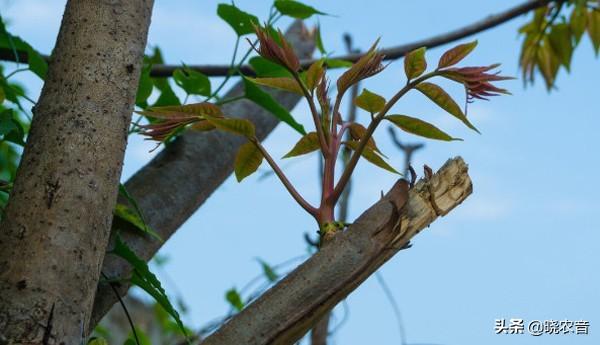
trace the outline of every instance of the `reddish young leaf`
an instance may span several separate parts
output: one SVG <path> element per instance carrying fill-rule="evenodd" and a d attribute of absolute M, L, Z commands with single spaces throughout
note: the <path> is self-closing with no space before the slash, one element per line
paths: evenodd
<path fill-rule="evenodd" d="M 307 88 L 311 91 L 315 89 L 322 77 L 325 72 L 325 70 L 323 66 L 324 60 L 322 59 L 315 62 L 310 66 L 305 75 L 306 83 Z"/>
<path fill-rule="evenodd" d="M 382 63 L 384 57 L 385 56 L 375 51 L 379 40 L 379 38 L 368 51 L 355 63 L 345 72 L 340 77 L 337 81 L 338 90 L 338 94 L 343 94 L 347 89 L 361 80 L 368 78 L 380 72 L 385 68 Z"/>
<path fill-rule="evenodd" d="M 362 139 L 365 135 L 367 131 L 367 129 L 362 125 L 358 123 L 351 123 L 348 127 L 350 136 L 354 141 L 358 141 Z M 385 157 L 378 148 L 373 138 L 374 137 L 370 137 L 367 143 L 367 147 Z"/>
<path fill-rule="evenodd" d="M 205 119 L 218 129 L 240 135 L 244 136 L 248 138 L 255 138 L 255 128 L 251 121 L 245 119 L 227 118 L 216 118 L 208 117 Z"/>
<path fill-rule="evenodd" d="M 469 43 L 459 45 L 445 52 L 440 59 L 438 65 L 438 69 L 448 67 L 456 64 L 466 57 L 477 45 L 477 40 Z"/>

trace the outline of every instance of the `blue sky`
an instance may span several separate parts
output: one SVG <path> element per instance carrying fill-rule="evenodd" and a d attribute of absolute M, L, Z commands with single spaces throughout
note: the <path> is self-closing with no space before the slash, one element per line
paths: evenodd
<path fill-rule="evenodd" d="M 426 148 L 418 153 L 413 164 L 418 167 L 426 163 L 436 170 L 449 157 L 461 155 L 469 165 L 475 192 L 464 204 L 420 234 L 414 241 L 414 247 L 397 255 L 380 270 L 398 302 L 409 343 L 448 344 L 597 344 L 600 339 L 600 279 L 597 274 L 600 224 L 599 180 L 600 112 L 597 105 L 600 65 L 586 36 L 574 55 L 571 74 L 559 73 L 558 90 L 548 93 L 540 82 L 525 89 L 520 79 L 503 83 L 514 95 L 472 104 L 469 116 L 483 134 L 479 135 L 467 129 L 417 93 L 410 93 L 395 108 L 396 112 L 424 118 L 465 141 L 448 143 L 426 142 Z M 240 184 L 230 177 L 160 251 L 169 257 L 167 291 L 178 291 L 190 307 L 187 322 L 197 326 L 228 311 L 223 292 L 234 286 L 240 287 L 260 272 L 256 256 L 274 264 L 307 252 L 302 233 L 316 231 L 315 226 L 274 178 L 262 179 L 252 176 Z M 342 33 L 351 32 L 357 45 L 365 50 L 379 35 L 383 47 L 427 37 L 470 23 L 520 2 L 516 1 L 361 1 L 306 1 L 335 16 L 320 18 L 326 47 L 331 51 L 343 53 Z M 216 16 L 217 1 L 156 1 L 148 44 L 161 46 L 169 63 L 221 63 L 229 59 L 235 38 L 233 31 Z M 349 319 L 332 338 L 335 344 L 400 344 L 400 337 L 392 309 L 376 279 L 370 279 L 348 298 Z M 0 1 L 2 16 L 11 20 L 10 28 L 44 53 L 52 50 L 65 1 L 5 0 Z M 480 45 L 464 63 L 478 65 L 502 62 L 504 74 L 519 76 L 517 61 L 520 45 L 517 30 L 527 19 L 523 17 L 476 36 Z M 494 335 L 494 320 L 500 318 L 590 320 L 590 335 L 541 335 Z M 358 169 L 351 205 L 352 218 L 356 217 L 394 183 L 394 176 L 362 162 Z M 292 180 L 312 201 L 318 197 L 316 155 L 284 167 Z M 389 97 L 405 82 L 400 60 L 363 86 Z M 131 136 L 126 156 L 123 181 L 149 160 L 151 145 Z M 266 147 L 279 158 L 295 143 L 295 132 L 281 125 L 267 138 Z M 396 167 L 401 168 L 403 160 L 383 128 L 376 135 L 379 145 Z M 270 1 L 237 0 L 236 5 L 265 19 Z M 299 121 L 310 126 L 307 108 L 302 104 L 293 111 Z M 41 85 L 34 77 L 22 76 L 32 95 L 37 95 Z M 427 52 L 432 65 L 448 46 Z M 407 133 L 401 138 L 409 142 L 424 141 Z M 457 98 L 462 94 L 458 88 L 450 88 Z M 280 26 L 285 28 L 291 21 L 282 19 Z M 343 313 L 336 311 L 338 322 Z"/>

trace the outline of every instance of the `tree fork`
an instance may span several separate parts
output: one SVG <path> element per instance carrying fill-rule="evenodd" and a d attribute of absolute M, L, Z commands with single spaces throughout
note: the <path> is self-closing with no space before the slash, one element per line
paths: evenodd
<path fill-rule="evenodd" d="M 111 1 L 69 0 L 66 6 L 55 48 L 49 64 L 48 75 L 34 113 L 31 129 L 0 231 L 0 339 L 9 344 L 80 344 L 88 328 L 94 297 L 109 236 L 131 116 L 134 104 L 151 15 L 153 0 L 115 0 Z"/>
<path fill-rule="evenodd" d="M 274 345 L 288 345 L 296 342 L 332 308 L 354 290 L 388 260 L 407 245 L 410 240 L 439 216 L 445 215 L 467 198 L 473 190 L 466 163 L 459 157 L 450 160 L 435 174 L 419 181 L 411 190 L 406 181 L 401 180 L 378 202 L 366 211 L 345 232 L 340 232 L 322 249 L 202 342 L 201 345 Z"/>

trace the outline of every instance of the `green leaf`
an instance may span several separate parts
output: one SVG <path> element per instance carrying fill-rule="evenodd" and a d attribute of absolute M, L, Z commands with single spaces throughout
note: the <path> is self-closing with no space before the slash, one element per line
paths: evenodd
<path fill-rule="evenodd" d="M 536 51 L 536 60 L 540 71 L 545 81 L 547 89 L 550 90 L 552 87 L 558 71 L 560 66 L 560 62 L 554 51 L 551 47 L 549 41 L 548 43 L 548 38 L 546 38 L 543 45 Z"/>
<path fill-rule="evenodd" d="M 142 108 L 147 108 L 147 100 L 152 93 L 153 89 L 153 84 L 151 76 L 150 78 L 151 65 L 145 65 L 141 73 L 137 92 L 135 101 L 136 105 Z"/>
<path fill-rule="evenodd" d="M 304 95 L 302 89 L 298 84 L 298 83 L 295 79 L 288 77 L 278 77 L 274 78 L 247 78 L 251 81 L 256 84 L 269 87 L 287 91 L 295 93 L 300 95 Z"/>
<path fill-rule="evenodd" d="M 576 43 L 578 43 L 585 32 L 587 24 L 587 12 L 583 6 L 575 6 L 571 14 L 569 22 L 570 30 Z"/>
<path fill-rule="evenodd" d="M 306 19 L 314 15 L 326 15 L 326 13 L 321 12 L 310 6 L 304 4 L 300 2 L 292 0 L 276 0 L 274 3 L 275 8 L 281 13 L 288 16 L 299 19 Z"/>
<path fill-rule="evenodd" d="M 442 88 L 435 84 L 426 82 L 422 82 L 416 86 L 416 89 L 423 93 L 426 96 L 440 107 L 452 115 L 460 120 L 468 127 L 478 133 L 480 133 L 468 120 L 466 116 L 461 109 L 457 104 Z"/>
<path fill-rule="evenodd" d="M 251 138 L 255 138 L 255 129 L 254 125 L 250 121 L 246 119 L 228 118 L 222 118 L 206 117 L 206 120 L 216 127 L 218 129 Z"/>
<path fill-rule="evenodd" d="M 366 146 L 361 153 L 361 156 L 371 163 L 377 166 L 393 173 L 402 175 L 397 171 L 391 166 L 380 156 L 376 152 Z M 355 151 L 357 150 L 359 143 L 356 141 L 348 141 L 343 143 L 351 149 Z"/>
<path fill-rule="evenodd" d="M 187 94 L 199 95 L 208 96 L 211 94 L 211 86 L 209 78 L 205 75 L 199 72 L 186 68 L 182 69 L 178 68 L 173 73 L 173 78 L 176 84 L 182 88 Z"/>
<path fill-rule="evenodd" d="M 469 43 L 457 45 L 457 46 L 445 52 L 440 59 L 438 63 L 438 69 L 448 67 L 456 64 L 466 57 L 477 45 L 477 40 Z"/>
<path fill-rule="evenodd" d="M 92 337 L 87 343 L 87 345 L 109 345 L 108 341 L 104 338 L 100 337 Z"/>
<path fill-rule="evenodd" d="M 165 311 L 175 319 L 182 333 L 187 339 L 188 337 L 186 330 L 180 318 L 179 314 L 170 302 L 168 297 L 158 278 L 150 271 L 146 262 L 138 257 L 132 249 L 125 243 L 121 239 L 117 234 L 115 241 L 115 245 L 111 253 L 112 253 L 122 258 L 134 267 L 134 271 L 130 282 L 138 286 L 154 298 L 157 303 L 161 305 Z"/>
<path fill-rule="evenodd" d="M 458 140 L 461 141 L 462 139 L 452 137 L 439 129 L 433 125 L 429 123 L 416 118 L 411 117 L 403 115 L 389 115 L 384 118 L 390 121 L 398 127 L 406 132 L 427 138 L 446 141 Z"/>
<path fill-rule="evenodd" d="M 140 208 L 137 202 L 128 192 L 125 186 L 121 182 L 119 185 L 119 194 L 125 198 L 133 207 L 133 210 L 127 206 L 119 203 L 116 204 L 114 215 L 133 225 L 137 228 L 143 232 L 148 234 L 162 242 L 163 242 L 162 238 L 152 229 L 146 223 Z"/>
<path fill-rule="evenodd" d="M 291 77 L 291 73 L 283 67 L 264 58 L 260 56 L 255 56 L 250 59 L 249 63 L 252 67 L 258 77 Z"/>
<path fill-rule="evenodd" d="M 289 152 L 282 158 L 288 158 L 297 156 L 309 153 L 320 149 L 320 145 L 317 133 L 315 132 L 310 132 L 301 138 L 295 145 L 290 152 Z"/>
<path fill-rule="evenodd" d="M 326 57 L 325 62 L 328 67 L 333 69 L 338 68 L 348 68 L 353 66 L 353 63 L 349 61 L 338 59 L 331 59 L 327 58 Z"/>
<path fill-rule="evenodd" d="M 317 25 L 316 29 L 315 30 L 315 43 L 317 48 L 322 55 L 328 54 L 327 53 L 327 51 L 325 50 L 322 38 L 320 25 Z"/>
<path fill-rule="evenodd" d="M 263 155 L 262 153 L 253 142 L 247 142 L 241 146 L 235 158 L 234 165 L 234 171 L 238 182 L 240 182 L 246 177 L 254 173 L 259 167 L 262 163 L 263 159 Z"/>
<path fill-rule="evenodd" d="M 227 291 L 225 296 L 227 301 L 229 302 L 231 306 L 239 312 L 240 311 L 244 308 L 244 304 L 241 298 L 241 297 L 235 288 L 233 288 Z"/>
<path fill-rule="evenodd" d="M 259 258 L 257 258 L 257 259 L 261 266 L 263 271 L 264 276 L 265 276 L 270 283 L 274 282 L 278 279 L 278 275 L 272 267 L 267 263 Z"/>
<path fill-rule="evenodd" d="M 427 65 L 425 57 L 426 48 L 422 47 L 412 51 L 407 54 L 404 60 L 404 67 L 406 76 L 410 80 L 420 76 L 426 69 Z"/>
<path fill-rule="evenodd" d="M 363 109 L 371 113 L 376 113 L 382 110 L 385 106 L 386 102 L 385 98 L 366 89 L 363 89 L 362 93 L 354 100 L 355 105 L 362 109 Z"/>
<path fill-rule="evenodd" d="M 31 47 L 28 51 L 28 59 L 29 69 L 39 77 L 43 80 L 45 80 L 47 74 L 48 66 L 47 62 L 44 59 L 41 54 L 40 54 Z"/>
<path fill-rule="evenodd" d="M 567 24 L 562 23 L 560 24 L 553 25 L 551 30 L 548 36 L 549 41 L 561 64 L 568 70 L 570 69 L 570 65 L 573 49 L 570 30 Z"/>
<path fill-rule="evenodd" d="M 600 52 L 600 11 L 588 11 L 588 22 L 587 24 L 588 34 L 592 42 L 596 55 Z"/>
<path fill-rule="evenodd" d="M 136 111 L 136 113 L 152 118 L 165 119 L 184 118 L 196 116 L 200 118 L 211 117 L 223 117 L 221 109 L 214 104 L 206 102 L 200 102 L 202 103 L 197 103 L 182 105 L 176 105 L 156 107 L 152 107 L 142 111 Z"/>
<path fill-rule="evenodd" d="M 234 5 L 224 4 L 219 4 L 217 10 L 217 15 L 221 18 L 231 26 L 238 36 L 241 36 L 254 33 L 254 25 L 259 25 L 259 21 L 257 17 L 253 15 L 246 12 L 242 11 Z"/>
<path fill-rule="evenodd" d="M 268 93 L 262 90 L 251 81 L 244 76 L 245 97 L 272 113 L 277 118 L 290 126 L 302 135 L 306 134 L 304 127 L 295 120 L 289 112 L 289 111 L 282 106 Z"/>

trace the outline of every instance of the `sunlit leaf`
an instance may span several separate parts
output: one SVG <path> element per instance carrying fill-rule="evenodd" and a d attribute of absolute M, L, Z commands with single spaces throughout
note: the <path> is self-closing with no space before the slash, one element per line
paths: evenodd
<path fill-rule="evenodd" d="M 451 66 L 456 64 L 466 57 L 477 45 L 477 40 L 469 43 L 459 45 L 445 52 L 440 59 L 438 63 L 438 68 L 443 68 Z"/>
<path fill-rule="evenodd" d="M 148 227 L 134 210 L 123 204 L 117 203 L 115 207 L 114 214 L 117 217 L 132 225 L 139 230 L 161 241 L 163 241 L 158 234 Z"/>
<path fill-rule="evenodd" d="M 416 89 L 423 93 L 426 96 L 440 107 L 464 123 L 465 125 L 478 133 L 480 132 L 468 121 L 466 116 L 458 105 L 442 88 L 435 84 L 426 82 L 422 82 L 416 86 Z"/>
<path fill-rule="evenodd" d="M 366 146 L 361 153 L 361 156 L 371 163 L 381 168 L 391 172 L 402 175 L 397 171 L 391 166 L 379 155 L 371 149 Z M 343 143 L 353 150 L 357 150 L 359 143 L 356 141 L 348 141 Z"/>
<path fill-rule="evenodd" d="M 295 120 L 289 112 L 289 111 L 282 106 L 268 93 L 262 90 L 251 81 L 244 77 L 245 97 L 272 113 L 276 117 L 283 122 L 287 124 L 297 131 L 302 135 L 306 134 L 304 127 Z"/>
<path fill-rule="evenodd" d="M 459 140 L 463 140 L 458 138 L 454 138 L 442 131 L 433 125 L 429 123 L 416 118 L 411 117 L 403 115 L 389 115 L 385 117 L 385 118 L 401 129 L 409 133 L 428 138 L 433 139 L 446 141 Z"/>
<path fill-rule="evenodd" d="M 568 70 L 570 69 L 570 65 L 573 49 L 570 30 L 567 24 L 562 23 L 560 24 L 553 25 L 551 30 L 548 36 L 550 44 L 556 55 L 559 59 L 560 63 Z"/>
<path fill-rule="evenodd" d="M 288 158 L 297 156 L 309 153 L 320 149 L 320 145 L 317 133 L 315 132 L 310 132 L 301 138 L 295 145 L 290 152 L 289 152 L 282 158 Z"/>
<path fill-rule="evenodd" d="M 384 108 L 386 102 L 385 98 L 366 89 L 363 89 L 362 93 L 354 100 L 355 105 L 362 109 L 363 109 L 371 113 L 376 113 L 380 111 Z"/>
<path fill-rule="evenodd" d="M 300 95 L 304 95 L 302 89 L 298 84 L 298 83 L 295 79 L 288 77 L 278 77 L 274 78 L 246 78 L 256 84 L 269 87 L 287 91 L 295 93 Z"/>
<path fill-rule="evenodd" d="M 238 182 L 240 182 L 246 177 L 250 175 L 256 171 L 261 164 L 263 160 L 263 156 L 261 152 L 253 142 L 247 142 L 241 146 L 236 156 L 234 163 L 234 171 Z"/>
<path fill-rule="evenodd" d="M 101 337 L 92 337 L 87 343 L 87 345 L 109 345 L 108 341 L 105 338 Z"/>
<path fill-rule="evenodd" d="M 426 47 L 422 47 L 412 51 L 407 54 L 404 59 L 404 68 L 406 76 L 409 80 L 418 77 L 426 70 L 427 66 L 425 55 Z"/>
<path fill-rule="evenodd" d="M 173 73 L 173 78 L 176 84 L 184 90 L 187 94 L 209 96 L 211 93 L 211 84 L 209 78 L 205 75 L 199 72 L 192 70 L 188 68 L 177 68 Z"/>
<path fill-rule="evenodd" d="M 255 126 L 250 121 L 246 119 L 228 118 L 222 118 L 206 117 L 206 120 L 212 124 L 218 129 L 240 135 L 244 136 L 248 138 L 254 138 L 255 134 Z"/>
<path fill-rule="evenodd" d="M 227 4 L 219 4 L 217 10 L 217 15 L 221 18 L 231 26 L 238 36 L 241 36 L 254 33 L 254 29 L 253 24 L 258 26 L 259 22 L 257 17 L 253 15 L 243 11 L 233 5 Z"/>
<path fill-rule="evenodd" d="M 314 15 L 318 14 L 322 15 L 326 15 L 326 14 L 310 6 L 304 4 L 300 2 L 292 0 L 276 0 L 274 3 L 275 8 L 281 13 L 288 16 L 299 19 L 306 19 Z"/>
<path fill-rule="evenodd" d="M 241 297 L 235 288 L 233 288 L 227 291 L 225 296 L 227 301 L 229 302 L 231 306 L 239 312 L 240 311 L 244 308 L 244 304 L 241 298 Z"/>
<path fill-rule="evenodd" d="M 560 62 L 554 51 L 551 47 L 547 38 L 544 43 L 536 52 L 536 60 L 540 71 L 545 81 L 548 91 L 552 88 L 555 79 L 560 66 Z"/>

